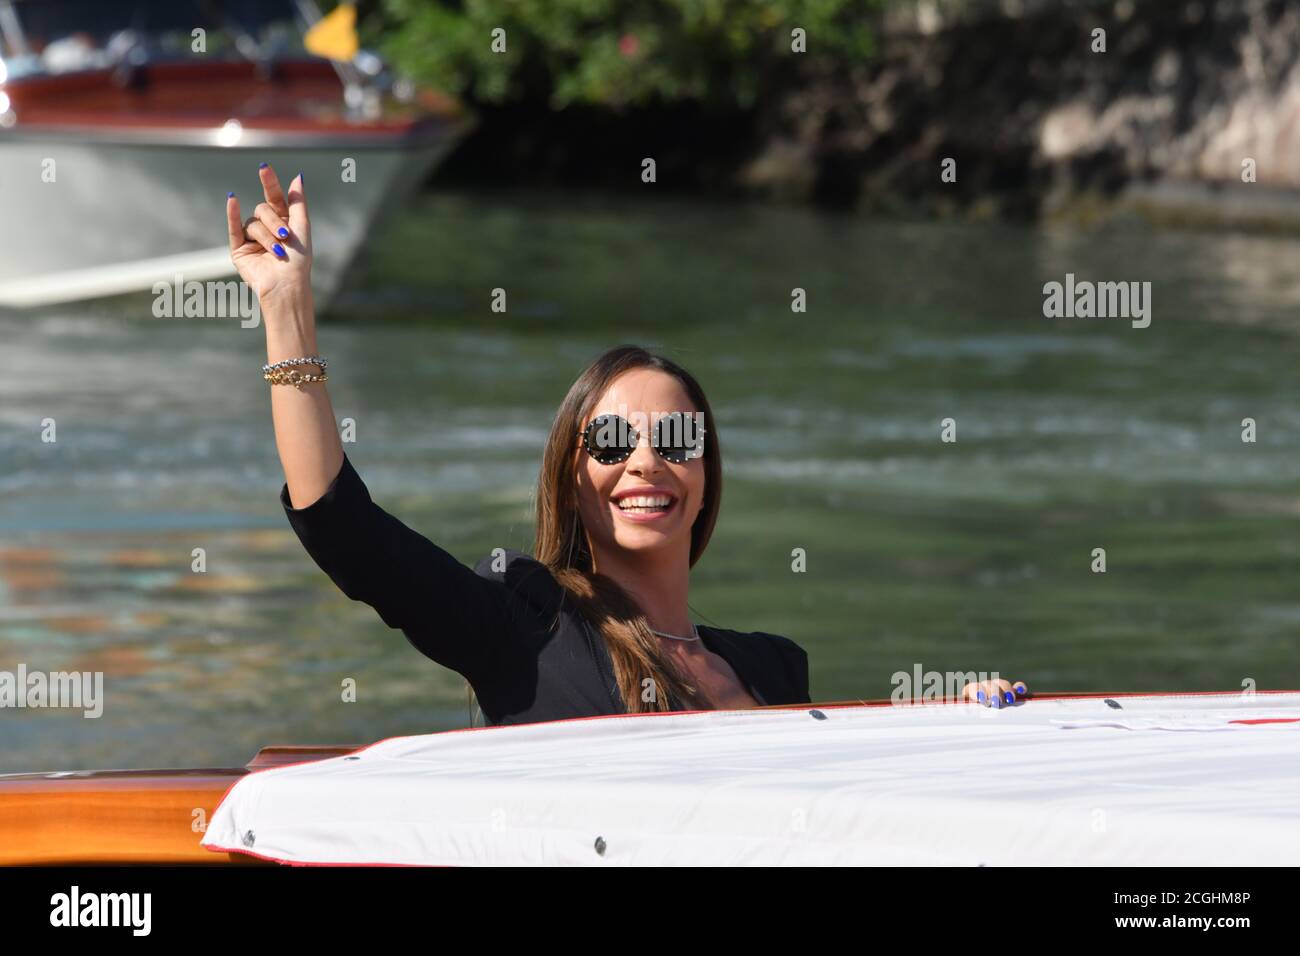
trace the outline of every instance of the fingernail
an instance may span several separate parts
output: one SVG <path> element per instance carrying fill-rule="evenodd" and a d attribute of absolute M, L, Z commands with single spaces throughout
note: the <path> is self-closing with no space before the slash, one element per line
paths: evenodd
<path fill-rule="evenodd" d="M 269 163 L 263 162 L 259 165 L 259 169 L 263 169 L 268 167 Z"/>
<path fill-rule="evenodd" d="M 289 233 L 287 229 L 283 227 L 278 229 L 278 235 L 282 238 L 288 237 Z"/>
<path fill-rule="evenodd" d="M 232 191 L 227 193 L 227 198 L 234 198 L 236 194 Z"/>
<path fill-rule="evenodd" d="M 276 255 L 280 257 L 285 257 L 285 252 L 282 246 L 278 243 L 273 245 L 273 250 Z"/>
<path fill-rule="evenodd" d="M 982 691 L 977 691 L 977 701 L 981 703 L 985 701 L 986 697 L 985 693 Z"/>
<path fill-rule="evenodd" d="M 1015 699 L 1013 694 L 1010 692 L 1005 692 L 1004 697 L 1007 704 L 1013 704 Z"/>
<path fill-rule="evenodd" d="M 305 185 L 305 176 L 301 171 L 298 175 L 300 181 L 300 185 Z"/>
<path fill-rule="evenodd" d="M 1027 687 L 1022 684 L 1017 684 L 1014 688 L 1017 695 L 1020 696 L 1024 695 L 1027 691 Z"/>

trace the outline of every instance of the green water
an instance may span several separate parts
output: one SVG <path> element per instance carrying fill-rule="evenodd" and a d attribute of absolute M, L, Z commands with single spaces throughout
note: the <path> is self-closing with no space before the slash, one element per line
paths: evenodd
<path fill-rule="evenodd" d="M 693 574 L 691 603 L 701 622 L 787 634 L 809 650 L 814 700 L 887 697 L 895 671 L 997 670 L 1045 692 L 1300 688 L 1297 532 L 1300 413 L 1294 364 L 1300 242 L 1223 234 L 1153 233 L 1134 225 L 1096 234 L 1003 226 L 882 223 L 803 210 L 671 201 L 496 194 L 424 196 L 374 243 L 370 274 L 319 328 L 336 412 L 358 423 L 349 454 L 379 503 L 469 564 L 498 546 L 531 549 L 530 495 L 553 410 L 582 366 L 606 347 L 631 340 L 661 349 L 693 371 L 711 395 L 725 461 L 723 508 L 711 546 Z M 0 670 L 103 670 L 106 704 L 98 720 L 63 711 L 0 711 L 0 771 L 90 767 L 242 764 L 261 744 L 358 742 L 467 725 L 463 681 L 420 656 L 368 608 L 345 599 L 310 561 L 285 523 L 265 384 L 263 331 L 221 320 L 151 320 L 147 300 L 125 299 L 0 321 Z M 1082 278 L 1152 282 L 1153 322 L 1043 319 L 1041 285 L 1070 271 Z M 509 312 L 489 311 L 492 288 L 507 289 Z M 791 313 L 792 288 L 807 290 L 808 312 Z M 39 441 L 44 417 L 57 420 L 58 442 Z M 955 418 L 957 442 L 940 442 L 940 420 Z M 195 547 L 206 549 L 207 573 L 189 571 Z M 1257 420 L 1258 441 L 1240 441 L 1244 417 Z M 1093 548 L 1106 549 L 1107 573 L 1091 572 Z M 806 550 L 807 571 L 790 570 L 794 548 Z M 344 679 L 357 681 L 357 702 L 341 701 Z"/>

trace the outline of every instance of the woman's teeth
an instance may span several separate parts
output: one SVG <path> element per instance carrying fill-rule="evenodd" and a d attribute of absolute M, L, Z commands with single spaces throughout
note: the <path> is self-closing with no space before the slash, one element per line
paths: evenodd
<path fill-rule="evenodd" d="M 665 511 L 671 507 L 672 499 L 665 496 L 630 496 L 617 502 L 620 510 L 637 513 L 652 513 Z"/>

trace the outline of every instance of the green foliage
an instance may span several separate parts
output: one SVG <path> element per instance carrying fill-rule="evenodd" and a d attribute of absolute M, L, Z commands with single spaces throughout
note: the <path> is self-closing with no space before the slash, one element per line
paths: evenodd
<path fill-rule="evenodd" d="M 361 24 L 366 44 L 379 49 L 400 70 L 414 79 L 479 101 L 498 102 L 544 96 L 557 108 L 573 102 L 618 106 L 642 104 L 656 97 L 667 102 L 692 99 L 715 105 L 751 106 L 775 78 L 798 64 L 863 61 L 874 54 L 876 14 L 887 0 L 461 0 L 381 0 L 377 14 Z M 792 53 L 792 30 L 805 30 L 807 54 Z M 493 30 L 504 29 L 506 52 L 493 52 Z"/>

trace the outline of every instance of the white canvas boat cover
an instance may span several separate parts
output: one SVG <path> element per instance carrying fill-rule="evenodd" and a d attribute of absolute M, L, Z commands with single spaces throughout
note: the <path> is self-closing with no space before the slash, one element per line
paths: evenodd
<path fill-rule="evenodd" d="M 1300 692 L 1033 699 L 998 711 L 974 704 L 862 705 L 608 717 L 390 738 L 348 756 L 251 773 L 232 786 L 208 827 L 203 846 L 297 864 L 482 865 L 1293 865 L 1300 856 Z"/>

